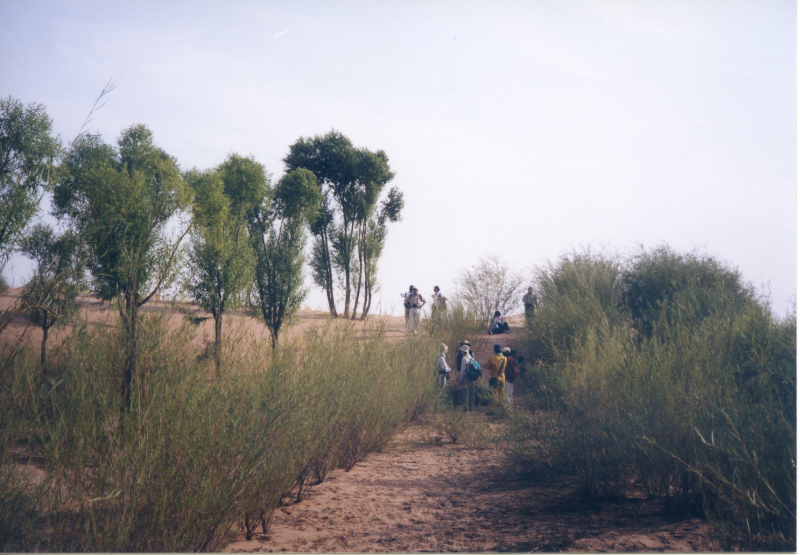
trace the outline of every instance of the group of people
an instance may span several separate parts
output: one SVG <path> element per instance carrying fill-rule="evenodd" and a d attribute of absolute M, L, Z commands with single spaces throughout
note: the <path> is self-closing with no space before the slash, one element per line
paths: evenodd
<path fill-rule="evenodd" d="M 489 384 L 493 395 L 505 399 L 509 406 L 513 406 L 513 390 L 514 382 L 520 373 L 520 366 L 524 361 L 524 357 L 518 356 L 515 350 L 495 343 L 494 348 L 494 355 L 487 361 L 486 368 L 490 375 Z M 467 388 L 467 400 L 468 410 L 472 411 L 475 405 L 476 384 L 482 373 L 479 364 L 475 364 L 475 355 L 468 340 L 461 340 L 460 349 L 456 354 L 454 366 L 458 388 Z M 436 361 L 436 370 L 438 374 L 438 383 L 443 389 L 447 384 L 451 371 L 446 359 L 448 348 L 444 342 L 441 346 L 441 352 Z"/>
<path fill-rule="evenodd" d="M 419 331 L 420 319 L 422 308 L 427 302 L 424 297 L 414 285 L 410 285 L 408 291 L 400 294 L 404 301 L 406 330 L 415 334 Z M 434 286 L 433 293 L 431 296 L 431 318 L 435 320 L 438 313 L 446 311 L 448 298 L 443 294 L 438 286 Z M 489 329 L 489 334 L 506 334 L 510 333 L 509 325 L 503 318 L 500 311 L 495 311 Z M 523 298 L 523 302 L 527 303 L 527 295 Z"/>
<path fill-rule="evenodd" d="M 408 291 L 401 294 L 401 296 L 404 300 L 406 330 L 416 334 L 419 328 L 420 322 L 420 317 L 422 308 L 427 302 L 423 296 L 419 293 L 419 289 L 411 284 Z M 431 309 L 432 311 L 432 318 L 435 318 L 437 310 L 446 310 L 446 304 L 447 298 L 440 290 L 439 286 L 434 286 L 434 291 L 431 297 L 432 301 Z"/>

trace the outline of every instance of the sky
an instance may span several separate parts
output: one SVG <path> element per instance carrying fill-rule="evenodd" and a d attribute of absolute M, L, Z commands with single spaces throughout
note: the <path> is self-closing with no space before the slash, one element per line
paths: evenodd
<path fill-rule="evenodd" d="M 113 144 L 125 127 L 142 122 L 153 131 L 155 143 L 177 159 L 182 169 L 214 167 L 232 153 L 255 156 L 278 179 L 284 172 L 282 160 L 296 139 L 339 130 L 357 146 L 386 152 L 405 203 L 402 221 L 391 226 L 378 273 L 380 292 L 374 295 L 373 309 L 401 314 L 401 294 L 412 283 L 427 295 L 438 284 L 446 295 L 455 291 L 458 274 L 484 256 L 495 255 L 528 278 L 533 268 L 585 247 L 628 255 L 665 244 L 681 252 L 706 252 L 738 268 L 746 280 L 768 291 L 777 315 L 793 308 L 797 285 L 797 15 L 795 2 L 759 0 L 551 1 L 291 2 L 0 2 L 0 96 L 43 104 L 63 141 L 71 141 L 107 80 L 117 84 L 89 126 Z M 30 275 L 30 265 L 17 255 L 4 274 L 18 286 Z M 323 309 L 326 298 L 309 280 L 308 307 Z"/>

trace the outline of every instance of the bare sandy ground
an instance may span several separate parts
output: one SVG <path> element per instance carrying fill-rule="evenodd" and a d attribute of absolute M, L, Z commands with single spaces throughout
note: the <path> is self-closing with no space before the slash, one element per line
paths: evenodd
<path fill-rule="evenodd" d="M 662 501 L 646 499 L 642 492 L 633 489 L 618 503 L 592 504 L 582 500 L 573 482 L 523 479 L 504 470 L 504 454 L 498 446 L 474 447 L 431 441 L 431 423 L 415 422 L 380 451 L 369 455 L 349 472 L 336 470 L 301 502 L 280 507 L 267 534 L 256 535 L 252 541 L 245 541 L 243 532 L 226 548 L 225 552 L 499 552 L 503 551 L 686 552 L 713 550 L 710 526 L 702 520 L 674 514 L 665 508 Z M 195 306 L 157 301 L 146 304 L 145 313 L 164 313 L 174 327 L 189 317 L 197 322 L 196 343 L 200 345 L 213 341 L 213 320 Z M 89 328 L 114 328 L 118 323 L 116 311 L 92 298 L 81 297 L 82 318 Z M 22 316 L 17 316 L 3 335 L 2 342 L 13 342 L 23 335 L 38 349 L 42 332 Z M 324 312 L 300 311 L 297 324 L 286 330 L 281 341 L 296 339 L 311 328 L 323 326 L 329 317 Z M 268 340 L 268 332 L 258 321 L 240 314 L 227 318 L 226 329 L 245 329 Z M 490 357 L 493 343 L 513 344 L 517 334 L 486 338 L 472 348 L 482 364 Z M 399 340 L 404 337 L 403 318 L 389 317 L 385 319 L 388 339 Z M 58 326 L 51 331 L 48 345 L 54 350 L 71 330 Z M 19 289 L 0 295 L 0 311 L 18 299 Z M 517 399 L 526 392 L 524 382 L 515 385 Z M 487 414 L 484 418 L 494 427 L 503 425 Z M 519 317 L 510 318 L 512 329 L 522 323 Z"/>
<path fill-rule="evenodd" d="M 503 452 L 496 447 L 474 448 L 445 443 L 440 445 L 423 440 L 428 435 L 425 424 L 416 423 L 399 435 L 382 451 L 370 455 L 349 472 L 335 470 L 327 481 L 315 487 L 306 500 L 279 508 L 269 531 L 246 542 L 243 533 L 224 550 L 228 552 L 528 552 L 532 551 L 645 552 L 661 551 L 684 552 L 712 550 L 709 525 L 699 519 L 679 518 L 665 510 L 662 503 L 634 493 L 618 503 L 593 505 L 582 500 L 573 483 L 523 480 L 504 471 Z"/>

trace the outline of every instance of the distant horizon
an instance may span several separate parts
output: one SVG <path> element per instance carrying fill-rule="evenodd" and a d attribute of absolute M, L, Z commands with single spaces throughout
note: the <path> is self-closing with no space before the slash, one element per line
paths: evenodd
<path fill-rule="evenodd" d="M 797 14 L 794 2 L 517 2 L 445 4 L 440 2 L 396 4 L 337 2 L 325 5 L 243 2 L 228 5 L 172 3 L 68 4 L 46 2 L 0 5 L 0 96 L 44 105 L 61 140 L 71 141 L 104 84 L 112 77 L 117 85 L 89 127 L 112 145 L 125 127 L 142 122 L 153 131 L 155 143 L 176 158 L 182 169 L 214 167 L 232 152 L 256 157 L 277 180 L 284 171 L 282 160 L 295 140 L 337 129 L 359 147 L 385 151 L 406 204 L 401 222 L 390 225 L 372 308 L 402 314 L 400 295 L 413 282 L 428 298 L 435 284 L 452 296 L 458 271 L 484 255 L 496 254 L 519 273 L 587 245 L 624 255 L 665 244 L 682 253 L 700 251 L 739 269 L 745 281 L 771 293 L 773 313 L 782 316 L 797 304 Z M 32 266 L 17 254 L 3 272 L 18 287 Z M 307 277 L 308 307 L 327 311 L 325 296 Z"/>

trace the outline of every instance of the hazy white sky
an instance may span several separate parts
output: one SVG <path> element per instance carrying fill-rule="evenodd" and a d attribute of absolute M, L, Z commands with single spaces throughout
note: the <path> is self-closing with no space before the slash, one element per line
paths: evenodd
<path fill-rule="evenodd" d="M 699 249 L 732 263 L 755 285 L 769 284 L 776 312 L 783 313 L 795 297 L 797 246 L 796 4 L 792 1 L 505 1 L 501 2 L 0 2 L 0 95 L 44 104 L 63 140 L 72 139 L 105 81 L 113 77 L 118 86 L 91 124 L 110 143 L 130 124 L 143 123 L 152 129 L 157 143 L 187 168 L 217 166 L 229 153 L 252 154 L 279 178 L 288 146 L 299 138 L 337 129 L 360 147 L 385 150 L 407 203 L 402 221 L 391 228 L 379 271 L 383 311 L 401 311 L 399 295 L 411 282 L 428 294 L 436 284 L 449 293 L 459 270 L 486 253 L 496 254 L 521 271 L 583 245 L 628 252 L 665 243 L 681 251 Z M 16 257 L 13 272 L 17 286 L 27 276 L 27 267 Z M 313 288 L 308 305 L 322 308 L 325 296 Z"/>

